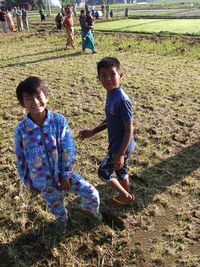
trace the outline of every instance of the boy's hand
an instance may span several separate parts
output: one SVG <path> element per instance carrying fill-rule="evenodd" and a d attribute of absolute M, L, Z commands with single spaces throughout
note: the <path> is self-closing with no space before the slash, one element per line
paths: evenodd
<path fill-rule="evenodd" d="M 124 155 L 116 155 L 115 159 L 114 160 L 114 169 L 117 170 L 122 169 L 124 165 Z"/>
<path fill-rule="evenodd" d="M 62 178 L 60 178 L 60 185 L 62 190 L 69 190 L 71 186 L 70 183 L 69 179 L 65 180 Z"/>
<path fill-rule="evenodd" d="M 79 132 L 78 137 L 79 139 L 83 140 L 83 139 L 92 137 L 94 134 L 93 130 L 83 130 Z"/>

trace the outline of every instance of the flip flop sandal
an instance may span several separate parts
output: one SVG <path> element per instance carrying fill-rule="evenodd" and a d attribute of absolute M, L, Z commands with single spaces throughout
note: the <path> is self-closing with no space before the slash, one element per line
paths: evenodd
<path fill-rule="evenodd" d="M 109 199 L 109 203 L 114 206 L 121 207 L 127 206 L 132 204 L 134 202 L 135 198 L 136 197 L 132 196 L 132 199 L 127 201 L 121 201 L 116 198 L 119 196 L 114 196 L 114 197 Z"/>

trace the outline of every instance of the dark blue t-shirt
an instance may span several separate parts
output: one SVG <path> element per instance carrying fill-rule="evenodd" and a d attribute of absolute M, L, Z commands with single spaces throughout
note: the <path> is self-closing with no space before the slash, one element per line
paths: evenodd
<path fill-rule="evenodd" d="M 107 97 L 105 110 L 106 114 L 107 127 L 108 131 L 108 137 L 109 145 L 108 149 L 109 153 L 113 154 L 117 154 L 121 146 L 124 136 L 125 132 L 124 123 L 125 122 L 133 120 L 132 107 L 130 99 L 128 97 L 123 90 L 121 86 L 119 88 L 108 93 Z M 127 153 L 132 153 L 134 148 L 134 139 L 132 138 L 127 149 Z"/>

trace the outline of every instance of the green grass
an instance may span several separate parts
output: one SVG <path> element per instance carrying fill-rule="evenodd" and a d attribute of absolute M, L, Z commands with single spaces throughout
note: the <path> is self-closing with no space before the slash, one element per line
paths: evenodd
<path fill-rule="evenodd" d="M 65 45 L 65 32 L 55 32 L 54 20 L 49 19 L 44 23 L 30 21 L 30 33 L 0 34 L 0 75 L 1 79 L 0 88 L 0 199 L 0 265 L 8 267 L 47 266 L 132 266 L 199 266 L 200 180 L 200 149 L 199 134 L 200 120 L 199 113 L 200 109 L 199 50 L 199 39 L 194 37 L 168 36 L 114 33 L 95 33 L 95 42 L 98 53 L 93 55 L 89 53 L 82 54 L 80 32 L 76 32 L 75 39 L 76 49 L 67 51 L 63 49 Z M 77 153 L 77 163 L 76 170 L 98 188 L 101 198 L 101 210 L 104 214 L 104 222 L 100 224 L 93 223 L 74 208 L 79 200 L 76 196 L 70 195 L 66 196 L 66 203 L 69 209 L 71 221 L 65 236 L 57 236 L 53 229 L 53 217 L 48 211 L 40 196 L 30 194 L 20 182 L 16 170 L 15 156 L 13 149 L 13 133 L 15 126 L 25 115 L 25 111 L 18 105 L 15 95 L 15 89 L 19 82 L 30 75 L 36 75 L 44 79 L 49 88 L 49 106 L 52 110 L 60 112 L 66 116 L 75 137 L 80 129 L 92 127 L 104 119 L 104 108 L 106 93 L 96 78 L 96 62 L 105 56 L 113 56 L 120 59 L 124 76 L 122 83 L 125 90 L 133 102 L 135 138 L 137 144 L 135 152 L 130 161 L 130 180 L 137 200 L 132 207 L 120 209 L 110 207 L 106 199 L 115 193 L 109 189 L 97 178 L 97 170 L 99 162 L 107 151 L 107 136 L 105 132 L 83 142 L 75 138 Z"/>
<path fill-rule="evenodd" d="M 166 32 L 180 34 L 189 34 L 200 35 L 200 20 L 198 19 L 188 20 L 190 19 L 179 19 L 181 20 L 175 19 L 141 19 L 137 20 L 129 19 L 125 19 L 123 20 L 119 20 L 111 22 L 106 22 L 97 24 L 95 27 L 96 30 L 107 31 L 131 32 L 140 32 L 153 33 Z"/>

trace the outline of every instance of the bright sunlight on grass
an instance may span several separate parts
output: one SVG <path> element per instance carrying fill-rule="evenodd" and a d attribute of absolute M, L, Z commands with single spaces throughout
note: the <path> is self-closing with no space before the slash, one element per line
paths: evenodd
<path fill-rule="evenodd" d="M 166 32 L 180 34 L 191 34 L 200 35 L 200 19 L 136 19 L 123 19 L 125 20 L 120 20 L 109 22 L 100 23 L 95 25 L 95 30 L 108 31 L 134 32 L 142 32 L 153 33 Z"/>

